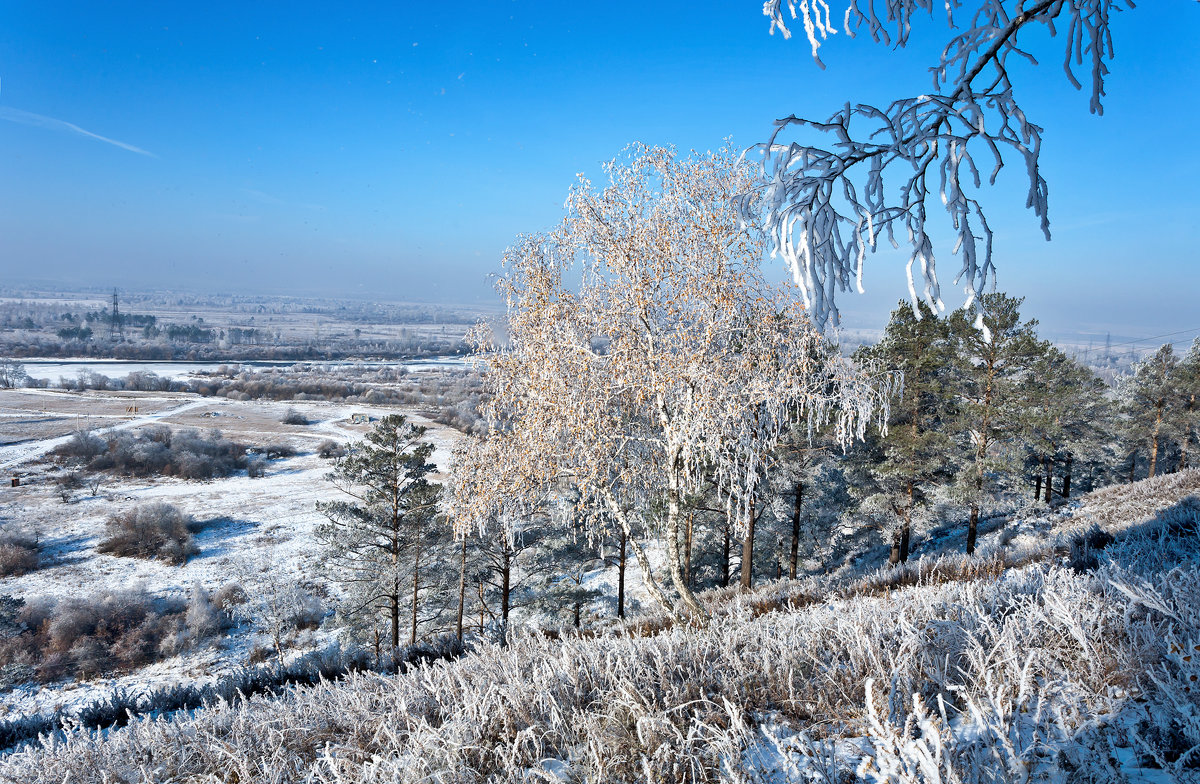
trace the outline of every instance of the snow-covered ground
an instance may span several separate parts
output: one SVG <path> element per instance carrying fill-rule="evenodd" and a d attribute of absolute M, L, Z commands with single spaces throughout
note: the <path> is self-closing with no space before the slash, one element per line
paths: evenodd
<path fill-rule="evenodd" d="M 450 356 L 403 361 L 393 361 L 297 362 L 293 360 L 232 362 L 175 362 L 85 358 L 75 359 L 40 358 L 21 359 L 25 372 L 32 378 L 56 383 L 60 378 L 73 379 L 78 375 L 95 373 L 113 378 L 122 378 L 130 373 L 150 373 L 173 380 L 182 380 L 196 375 L 216 372 L 220 367 L 242 366 L 249 368 L 289 367 L 299 364 L 335 369 L 339 367 L 403 367 L 410 370 L 437 368 L 461 368 L 466 366 L 466 358 Z"/>
<path fill-rule="evenodd" d="M 315 453 L 315 447 L 325 439 L 343 443 L 358 440 L 370 426 L 350 423 L 351 414 L 364 413 L 375 418 L 397 410 L 393 407 L 316 402 L 237 401 L 181 395 L 158 395 L 154 413 L 129 417 L 113 426 L 124 429 L 162 422 L 175 427 L 218 428 L 229 439 L 255 446 L 286 441 L 299 451 L 296 457 L 269 461 L 265 477 L 250 479 L 244 470 L 231 477 L 202 482 L 160 477 L 128 478 L 106 476 L 96 496 L 81 488 L 72 503 L 63 503 L 52 480 L 60 470 L 42 458 L 69 435 L 0 446 L 0 468 L 22 474 L 20 487 L 0 487 L 0 524 L 33 528 L 41 535 L 43 567 L 25 575 L 0 579 L 0 593 L 31 599 L 38 597 L 92 597 L 111 590 L 142 588 L 152 595 L 186 597 L 195 583 L 212 590 L 264 566 L 277 578 L 313 576 L 316 551 L 313 530 L 324 518 L 315 510 L 316 501 L 337 499 L 340 492 L 324 479 L 331 465 Z M 39 687 L 31 684 L 0 695 L 0 716 L 9 717 L 87 704 L 118 689 L 133 694 L 180 682 L 207 682 L 245 664 L 250 645 L 246 634 L 235 635 L 220 644 L 174 657 L 134 673 L 84 682 L 66 681 Z M 150 500 L 172 503 L 204 525 L 195 537 L 200 553 L 179 567 L 158 561 L 99 554 L 95 550 L 109 515 Z M 411 412 L 400 411 L 429 429 L 427 437 L 435 446 L 434 461 L 443 477 L 461 434 Z M 307 416 L 309 425 L 283 425 L 280 421 L 290 408 Z M 55 393 L 56 402 L 72 394 L 83 407 L 104 393 Z M 311 634 L 311 643 L 320 644 L 330 633 L 321 631 Z"/>

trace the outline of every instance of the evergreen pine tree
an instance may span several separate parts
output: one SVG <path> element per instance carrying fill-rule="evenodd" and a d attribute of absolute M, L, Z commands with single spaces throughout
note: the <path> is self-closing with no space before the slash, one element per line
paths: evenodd
<path fill-rule="evenodd" d="M 1164 344 L 1154 354 L 1135 365 L 1132 376 L 1125 378 L 1121 385 L 1123 411 L 1130 445 L 1135 449 L 1146 449 L 1148 454 L 1148 477 L 1156 476 L 1160 459 L 1169 443 L 1182 434 L 1185 415 L 1184 373 L 1171 344 Z"/>
<path fill-rule="evenodd" d="M 1019 377 L 1031 364 L 1039 352 L 1035 319 L 1021 323 L 1019 309 L 1023 300 L 999 293 L 981 296 L 985 331 L 977 328 L 965 312 L 957 311 L 949 320 L 958 362 L 956 391 L 959 399 L 957 429 L 969 438 L 968 450 L 971 458 L 962 468 L 959 480 L 967 487 L 970 509 L 966 550 L 968 554 L 974 553 L 981 506 L 999 477 L 1015 471 L 1016 450 L 1012 448 L 1020 427 Z"/>
<path fill-rule="evenodd" d="M 329 520 L 316 530 L 323 547 L 322 562 L 331 579 L 342 586 L 346 594 L 342 615 L 371 627 L 380 613 L 387 619 L 393 657 L 400 644 L 401 615 L 406 615 L 409 643 L 416 643 L 420 626 L 437 618 L 441 609 L 439 603 L 423 602 L 442 592 L 442 579 L 451 570 L 439 568 L 443 561 L 451 561 L 454 548 L 449 527 L 436 515 L 440 488 L 426 478 L 435 468 L 430 462 L 434 445 L 422 440 L 427 429 L 409 423 L 404 415 L 386 415 L 369 431 L 362 443 L 350 445 L 327 478 L 354 500 L 350 501 L 319 502 L 317 507 Z"/>
<path fill-rule="evenodd" d="M 873 363 L 883 369 L 903 373 L 904 385 L 901 398 L 893 402 L 886 432 L 874 439 L 879 461 L 869 470 L 878 498 L 889 507 L 897 523 L 893 529 L 890 563 L 904 562 L 908 559 L 914 511 L 926 501 L 932 488 L 953 474 L 953 443 L 948 429 L 953 413 L 953 401 L 950 394 L 952 354 L 947 321 L 940 318 L 923 302 L 914 306 L 902 301 L 892 313 L 880 342 L 873 346 L 860 348 L 854 358 L 861 363 Z"/>
<path fill-rule="evenodd" d="M 1027 450 L 1028 461 L 1036 473 L 1035 498 L 1040 494 L 1049 505 L 1053 500 L 1054 469 L 1060 462 L 1064 469 L 1058 496 L 1070 498 L 1073 471 L 1079 461 L 1100 462 L 1107 459 L 1107 450 L 1112 441 L 1112 412 L 1106 384 L 1091 371 L 1049 343 L 1042 342 L 1038 353 L 1018 387 L 1021 413 L 1021 438 Z"/>

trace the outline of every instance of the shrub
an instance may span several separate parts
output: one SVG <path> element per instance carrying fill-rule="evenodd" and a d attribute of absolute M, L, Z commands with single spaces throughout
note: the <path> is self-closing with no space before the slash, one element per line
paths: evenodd
<path fill-rule="evenodd" d="M 172 505 L 160 502 L 136 506 L 132 509 L 111 516 L 106 523 L 106 537 L 97 547 L 98 552 L 121 556 L 162 560 L 177 565 L 185 563 L 187 558 L 200 552 L 192 538 L 189 527 L 193 524 L 191 518 Z"/>
<path fill-rule="evenodd" d="M 78 433 L 69 441 L 54 451 L 59 457 L 85 463 L 91 470 L 116 472 L 143 476 L 157 474 L 181 477 L 187 479 L 207 479 L 228 475 L 245 466 L 245 446 L 225 439 L 217 429 L 205 432 L 194 429 L 173 430 L 165 425 L 152 425 L 137 431 L 111 433 L 105 440 L 88 433 Z"/>
<path fill-rule="evenodd" d="M 262 459 L 254 459 L 247 462 L 247 476 L 250 478 L 260 478 L 266 475 L 266 461 Z"/>
<path fill-rule="evenodd" d="M 289 444 L 282 442 L 276 442 L 263 447 L 262 451 L 268 460 L 293 457 L 297 454 L 296 449 Z"/>
<path fill-rule="evenodd" d="M 69 676 L 89 677 L 139 667 L 189 648 L 219 633 L 229 622 L 228 616 L 214 605 L 204 589 L 196 586 L 188 603 L 157 599 L 141 591 L 103 593 L 95 597 L 57 600 L 41 598 L 27 603 L 0 596 L 0 615 L 11 615 L 0 634 L 0 680 L 11 685 L 32 678 L 45 682 Z"/>
<path fill-rule="evenodd" d="M 282 420 L 282 424 L 295 425 L 307 425 L 311 423 L 306 416 L 293 408 L 288 408 Z"/>
<path fill-rule="evenodd" d="M 0 577 L 18 576 L 36 570 L 40 564 L 40 544 L 36 536 L 25 531 L 11 530 L 0 531 Z"/>
<path fill-rule="evenodd" d="M 344 445 L 332 440 L 325 440 L 318 445 L 317 452 L 320 458 L 325 459 L 334 459 L 343 457 L 346 453 L 346 449 Z"/>
<path fill-rule="evenodd" d="M 108 448 L 106 441 L 90 431 L 82 430 L 77 430 L 67 442 L 54 449 L 52 453 L 61 457 L 74 458 L 89 460 L 106 452 Z"/>

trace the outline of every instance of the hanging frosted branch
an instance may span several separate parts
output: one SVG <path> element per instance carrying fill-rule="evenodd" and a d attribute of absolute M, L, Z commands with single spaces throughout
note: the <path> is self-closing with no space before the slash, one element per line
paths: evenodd
<path fill-rule="evenodd" d="M 1114 56 L 1109 24 L 1112 13 L 1135 5 L 1131 0 L 983 0 L 970 4 L 955 0 L 936 5 L 930 0 L 852 0 L 841 17 L 842 30 L 850 35 L 863 28 L 878 43 L 906 46 L 915 16 L 944 11 L 949 26 L 960 25 L 933 68 L 934 94 L 899 99 L 884 108 L 848 103 L 825 122 L 792 116 L 777 121 L 769 141 L 751 149 L 763 156 L 766 183 L 760 192 L 741 196 L 738 206 L 744 218 L 765 218 L 769 251 L 788 265 L 817 326 L 839 323 L 836 295 L 853 287 L 861 293 L 865 255 L 878 249 L 881 239 L 896 248 L 908 246 L 907 273 L 911 298 L 944 310 L 927 202 L 932 192 L 941 201 L 953 239 L 952 252 L 960 261 L 953 285 L 961 286 L 968 306 L 994 285 L 993 236 L 979 202 L 969 194 L 995 180 L 1010 155 L 1022 163 L 1028 182 L 1026 205 L 1039 219 L 1043 234 L 1049 240 L 1048 186 L 1039 169 L 1042 129 L 1027 118 L 1015 97 L 1008 66 L 1011 56 L 1038 63 L 1017 39 L 1026 26 L 1043 25 L 1053 37 L 1065 26 L 1065 72 L 1072 85 L 1083 87 L 1075 69 L 1086 66 L 1091 80 L 1090 111 L 1101 114 L 1107 63 Z M 800 21 L 816 59 L 821 45 L 838 30 L 830 23 L 830 7 L 820 0 L 766 0 L 762 12 L 771 19 L 771 28 L 790 38 L 790 24 Z M 785 141 L 789 134 L 802 135 L 803 141 Z"/>

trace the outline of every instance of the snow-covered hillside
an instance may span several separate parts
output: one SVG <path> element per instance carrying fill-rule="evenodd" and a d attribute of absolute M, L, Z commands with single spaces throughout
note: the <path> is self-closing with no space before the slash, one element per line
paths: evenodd
<path fill-rule="evenodd" d="M 993 532 L 976 558 L 925 559 L 890 571 L 767 584 L 751 594 L 708 596 L 715 618 L 703 629 L 644 623 L 631 633 L 561 639 L 521 635 L 506 648 L 482 646 L 454 662 L 434 664 L 400 676 L 360 675 L 270 698 L 214 707 L 173 721 L 142 720 L 99 738 L 81 733 L 0 761 L 0 778 L 28 782 L 95 781 L 381 782 L 406 781 L 718 781 L 901 782 L 1114 781 L 1200 781 L 1200 716 L 1195 695 L 1200 674 L 1200 471 L 1192 470 L 1086 496 L 1073 514 L 1023 525 L 1016 537 Z"/>

